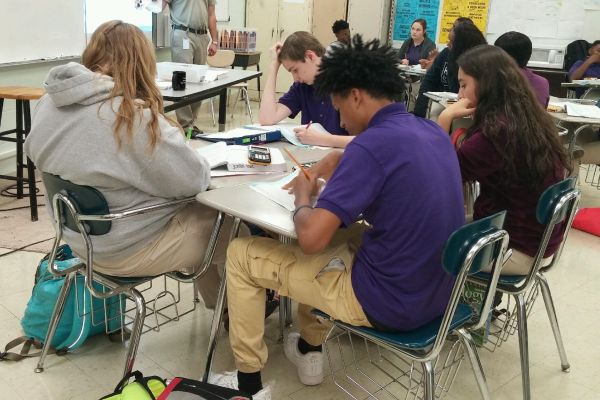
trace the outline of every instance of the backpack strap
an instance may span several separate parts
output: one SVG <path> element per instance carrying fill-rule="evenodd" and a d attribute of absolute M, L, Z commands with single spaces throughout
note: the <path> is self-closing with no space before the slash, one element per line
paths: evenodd
<path fill-rule="evenodd" d="M 38 357 L 41 355 L 43 344 L 39 340 L 25 336 L 21 336 L 7 343 L 3 352 L 0 352 L 0 361 L 19 361 L 25 358 Z M 55 348 L 51 347 L 48 354 L 53 354 L 62 355 L 67 352 L 61 350 L 57 351 Z M 22 344 L 22 347 L 19 353 L 12 352 L 8 351 L 15 348 Z M 39 351 L 30 354 L 31 346 Z"/>

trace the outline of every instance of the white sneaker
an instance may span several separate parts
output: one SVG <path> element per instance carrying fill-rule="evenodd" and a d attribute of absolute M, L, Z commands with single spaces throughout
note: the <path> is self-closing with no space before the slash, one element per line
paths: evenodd
<path fill-rule="evenodd" d="M 224 387 L 231 389 L 238 390 L 238 384 L 237 371 L 227 371 L 221 374 L 217 373 L 213 374 L 212 372 L 209 376 L 208 381 L 209 383 Z M 264 386 L 261 390 L 252 396 L 252 400 L 271 400 L 271 390 L 270 386 Z"/>
<path fill-rule="evenodd" d="M 323 382 L 323 356 L 322 352 L 309 352 L 306 354 L 301 354 L 298 348 L 298 342 L 301 335 L 297 332 L 290 332 L 287 336 L 284 345 L 284 352 L 289 361 L 291 361 L 297 368 L 298 376 L 301 382 L 305 385 L 317 385 Z"/>

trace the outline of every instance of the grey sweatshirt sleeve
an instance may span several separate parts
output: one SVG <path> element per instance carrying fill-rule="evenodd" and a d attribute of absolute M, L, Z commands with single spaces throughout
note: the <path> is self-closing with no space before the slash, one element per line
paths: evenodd
<path fill-rule="evenodd" d="M 145 132 L 137 132 L 133 140 L 131 152 L 132 159 L 138 166 L 139 170 L 134 171 L 129 181 L 131 185 L 144 192 L 154 196 L 165 198 L 181 198 L 191 196 L 207 189 L 210 182 L 210 168 L 205 159 L 198 155 L 198 153 L 186 144 L 185 139 L 179 128 L 171 126 L 164 118 L 160 117 L 159 122 L 161 133 L 161 138 L 154 151 L 150 152 L 148 145 L 149 134 Z M 145 121 L 138 125 L 140 130 L 147 130 L 145 117 Z"/>

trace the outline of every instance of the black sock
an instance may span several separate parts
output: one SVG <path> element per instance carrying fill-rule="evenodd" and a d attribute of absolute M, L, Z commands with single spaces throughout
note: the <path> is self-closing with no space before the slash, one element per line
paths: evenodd
<path fill-rule="evenodd" d="M 315 346 L 311 345 L 302 338 L 300 336 L 298 343 L 298 348 L 301 354 L 306 354 L 313 351 L 322 352 L 322 345 Z"/>
<path fill-rule="evenodd" d="M 238 380 L 238 389 L 243 392 L 249 395 L 253 395 L 262 390 L 261 372 L 259 371 L 251 373 L 244 373 L 239 370 L 237 374 Z"/>

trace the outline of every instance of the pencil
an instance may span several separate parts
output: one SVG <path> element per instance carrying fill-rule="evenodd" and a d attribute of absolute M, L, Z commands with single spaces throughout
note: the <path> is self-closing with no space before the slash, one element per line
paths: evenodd
<path fill-rule="evenodd" d="M 310 180 L 310 178 L 308 174 L 301 164 L 297 161 L 297 159 L 288 151 L 289 150 L 285 148 L 283 149 L 288 156 L 300 169 L 308 180 Z"/>
<path fill-rule="evenodd" d="M 308 130 L 310 127 L 312 123 L 312 119 L 307 125 L 305 129 Z"/>

